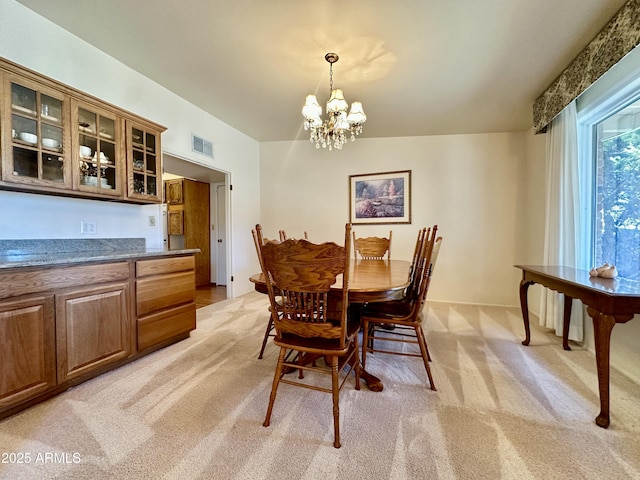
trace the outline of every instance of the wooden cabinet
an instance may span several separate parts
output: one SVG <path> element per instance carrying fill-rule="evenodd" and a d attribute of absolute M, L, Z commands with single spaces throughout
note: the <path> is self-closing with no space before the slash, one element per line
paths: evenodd
<path fill-rule="evenodd" d="M 166 180 L 165 183 L 165 202 L 170 205 L 181 204 L 183 203 L 182 183 L 182 179 Z"/>
<path fill-rule="evenodd" d="M 0 412 L 15 406 L 31 398 L 44 393 L 56 386 L 54 301 L 52 296 L 48 296 L 35 296 L 0 303 Z"/>
<path fill-rule="evenodd" d="M 115 200 L 136 203 L 161 203 L 162 197 L 161 135 L 164 127 L 84 93 L 8 61 L 0 58 L 0 139 L 1 151 L 0 188 L 99 199 Z"/>
<path fill-rule="evenodd" d="M 38 186 L 59 189 L 71 189 L 72 182 L 68 107 L 70 102 L 68 96 L 45 85 L 7 72 L 4 76 L 4 92 L 2 121 L 2 179 L 25 187 Z"/>
<path fill-rule="evenodd" d="M 96 287 L 89 287 L 56 295 L 56 324 L 58 381 L 63 382 L 118 360 L 125 358 L 131 354 L 130 334 L 130 324 L 128 312 L 128 283 L 117 283 Z"/>
<path fill-rule="evenodd" d="M 145 260 L 136 261 L 136 297 L 137 335 L 138 349 L 143 350 L 175 338 L 188 336 L 189 332 L 196 328 L 195 285 L 195 262 L 193 256 L 172 258 Z"/>
<path fill-rule="evenodd" d="M 184 210 L 169 210 L 167 214 L 168 216 L 168 222 L 167 226 L 168 230 L 168 235 L 172 236 L 175 235 L 184 235 Z"/>
<path fill-rule="evenodd" d="M 161 156 L 160 131 L 144 124 L 131 121 L 126 121 L 127 135 L 127 169 L 128 173 L 127 186 L 127 197 L 138 200 L 158 203 L 162 200 Z"/>
<path fill-rule="evenodd" d="M 167 224 L 169 239 L 169 249 L 176 248 L 197 248 L 201 251 L 195 255 L 196 267 L 196 286 L 207 285 L 211 284 L 210 213 L 210 189 L 207 183 L 182 178 L 165 181 L 165 198 L 168 204 L 167 213 Z"/>
<path fill-rule="evenodd" d="M 0 269 L 0 419 L 88 379 L 176 341 L 187 338 L 196 325 L 195 301 L 194 260 L 192 255 L 169 257 L 158 257 L 76 265 Z M 131 300 L 135 287 L 135 301 Z"/>
<path fill-rule="evenodd" d="M 73 100 L 72 122 L 75 129 L 72 155 L 74 159 L 76 183 L 74 187 L 81 191 L 103 195 L 119 197 L 123 196 L 124 171 L 125 167 L 122 119 L 117 113 L 86 103 Z"/>

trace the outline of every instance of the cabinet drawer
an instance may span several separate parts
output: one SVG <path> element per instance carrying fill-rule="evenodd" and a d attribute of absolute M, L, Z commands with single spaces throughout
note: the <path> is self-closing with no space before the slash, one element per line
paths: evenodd
<path fill-rule="evenodd" d="M 190 331 L 196 328 L 196 311 L 195 304 L 191 303 L 183 306 L 153 314 L 138 320 L 138 350 L 140 351 L 164 341 Z"/>
<path fill-rule="evenodd" d="M 136 276 L 140 277 L 163 274 L 178 272 L 195 269 L 195 260 L 193 256 L 187 256 L 183 257 L 177 257 L 148 260 L 141 260 L 136 262 Z"/>
<path fill-rule="evenodd" d="M 193 270 L 188 272 L 176 273 L 136 280 L 136 313 L 137 317 L 141 317 L 157 311 L 189 303 L 195 303 L 195 274 Z"/>
<path fill-rule="evenodd" d="M 26 271 L 18 269 L 0 273 L 0 298 L 4 298 L 29 294 L 39 293 L 58 289 L 117 281 L 129 281 L 129 262 L 119 262 L 117 263 L 99 264 L 59 267 Z"/>

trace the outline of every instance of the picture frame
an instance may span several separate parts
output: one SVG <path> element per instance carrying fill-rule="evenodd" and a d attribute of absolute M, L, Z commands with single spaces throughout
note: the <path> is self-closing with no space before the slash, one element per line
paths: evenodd
<path fill-rule="evenodd" d="M 349 176 L 349 216 L 351 224 L 411 224 L 411 170 L 405 171 L 399 171 L 352 175 Z"/>

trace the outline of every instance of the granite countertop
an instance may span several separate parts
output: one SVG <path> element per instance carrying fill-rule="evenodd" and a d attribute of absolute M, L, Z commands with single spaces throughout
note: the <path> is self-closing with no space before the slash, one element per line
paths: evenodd
<path fill-rule="evenodd" d="M 0 269 L 36 266 L 42 266 L 120 260 L 145 257 L 170 256 L 199 253 L 199 249 L 170 250 L 154 248 L 146 248 L 145 238 L 117 238 L 115 239 L 57 239 L 13 240 L 0 240 Z"/>

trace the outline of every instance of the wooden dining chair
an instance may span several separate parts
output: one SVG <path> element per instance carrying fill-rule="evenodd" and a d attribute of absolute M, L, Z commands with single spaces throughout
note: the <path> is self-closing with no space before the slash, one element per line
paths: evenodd
<path fill-rule="evenodd" d="M 288 238 L 285 230 L 280 230 L 279 233 L 280 241 L 284 241 Z M 303 236 L 304 234 L 304 239 L 306 240 L 310 239 L 308 237 L 307 231 L 304 231 Z"/>
<path fill-rule="evenodd" d="M 355 372 L 355 389 L 360 390 L 360 370 L 358 335 L 360 324 L 358 320 L 348 321 L 348 295 L 351 227 L 348 223 L 345 228 L 345 247 L 331 242 L 316 244 L 303 240 L 288 239 L 278 244 L 271 243 L 261 246 L 265 277 L 274 279 L 267 286 L 272 308 L 280 311 L 281 315 L 273 316 L 276 333 L 274 342 L 280 349 L 264 425 L 269 426 L 277 391 L 281 383 L 333 394 L 334 447 L 340 448 L 339 409 L 339 393 L 350 373 Z M 317 381 L 304 383 L 293 378 L 285 378 L 285 372 L 292 370 L 312 371 L 331 376 L 331 387 L 324 386 Z M 336 293 L 330 291 L 338 276 L 342 276 L 342 287 Z M 283 302 L 281 306 L 275 305 L 276 293 L 281 293 Z M 340 375 L 346 365 L 350 366 L 340 382 Z M 319 360 L 324 357 L 324 364 Z"/>
<path fill-rule="evenodd" d="M 261 226 L 258 224 L 255 229 L 252 229 L 252 234 L 260 266 L 263 271 L 264 271 L 261 249 L 260 245 L 273 242 L 280 242 L 277 240 L 270 240 L 262 236 Z M 269 311 L 269 318 L 260 351 L 257 359 L 262 359 L 264 351 L 266 347 L 269 337 L 275 337 L 273 319 L 274 311 L 270 306 Z M 281 302 L 280 298 L 276 298 L 277 303 Z M 261 241 L 259 238 L 258 232 L 260 232 Z M 275 312 L 276 316 L 277 312 Z"/>
<path fill-rule="evenodd" d="M 417 296 L 418 281 L 420 277 L 417 271 L 424 254 L 425 250 L 424 246 L 430 232 L 431 228 L 424 227 L 419 230 L 415 245 L 409 272 L 409 283 L 404 293 L 402 300 L 404 302 L 411 302 Z M 391 323 L 380 324 L 380 328 L 387 330 L 395 330 L 395 324 Z M 377 306 L 379 307 L 396 309 L 393 302 L 387 302 L 385 303 Z M 370 335 L 367 345 L 371 348 L 373 347 L 374 337 Z M 370 330 L 374 325 L 370 325 Z"/>
<path fill-rule="evenodd" d="M 424 252 L 424 243 L 427 237 L 427 227 L 423 227 L 423 228 L 419 230 L 415 245 L 409 272 L 409 289 L 415 288 L 416 278 L 416 271 L 421 259 Z"/>
<path fill-rule="evenodd" d="M 384 259 L 386 253 L 386 258 L 390 260 L 392 234 L 391 230 L 388 238 L 380 237 L 370 237 L 356 238 L 355 232 L 353 232 L 354 258 L 358 258 L 358 254 L 363 259 Z"/>
<path fill-rule="evenodd" d="M 416 268 L 416 288 L 408 290 L 404 298 L 400 300 L 368 304 L 362 309 L 361 318 L 363 325 L 363 342 L 362 365 L 365 369 L 368 353 L 381 353 L 417 357 L 421 357 L 426 371 L 431 389 L 436 391 L 429 364 L 431 358 L 422 324 L 424 319 L 423 311 L 432 277 L 442 241 L 442 237 L 437 235 L 437 225 L 426 231 L 426 236 L 422 248 L 423 252 Z M 401 344 L 418 344 L 420 353 L 416 353 L 412 348 Z M 393 329 L 383 328 L 391 324 L 395 325 Z M 393 342 L 394 348 L 386 342 Z M 383 343 L 383 348 L 379 347 L 379 343 Z"/>

